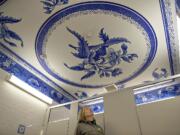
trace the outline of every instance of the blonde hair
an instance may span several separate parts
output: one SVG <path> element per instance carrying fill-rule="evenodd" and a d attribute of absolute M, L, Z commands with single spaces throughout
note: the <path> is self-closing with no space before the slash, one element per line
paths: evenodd
<path fill-rule="evenodd" d="M 79 121 L 86 121 L 85 113 L 85 109 L 86 110 L 88 109 L 92 111 L 91 108 L 87 107 L 83 107 L 83 109 L 82 107 L 79 113 Z"/>

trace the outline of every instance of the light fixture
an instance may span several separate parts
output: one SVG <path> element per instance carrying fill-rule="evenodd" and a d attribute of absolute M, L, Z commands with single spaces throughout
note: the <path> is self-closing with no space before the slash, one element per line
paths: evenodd
<path fill-rule="evenodd" d="M 9 82 L 14 85 L 18 87 L 26 92 L 31 95 L 48 104 L 52 104 L 53 102 L 53 100 L 47 96 L 43 94 L 37 90 L 26 83 L 15 76 L 14 75 L 10 75 L 8 78 L 8 82 Z"/>

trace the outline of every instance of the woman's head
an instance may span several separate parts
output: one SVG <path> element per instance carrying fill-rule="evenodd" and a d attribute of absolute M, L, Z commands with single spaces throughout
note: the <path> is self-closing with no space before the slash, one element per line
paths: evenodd
<path fill-rule="evenodd" d="M 83 121 L 93 121 L 94 119 L 94 115 L 92 111 L 89 107 L 83 107 L 80 111 L 80 119 L 78 120 Z"/>

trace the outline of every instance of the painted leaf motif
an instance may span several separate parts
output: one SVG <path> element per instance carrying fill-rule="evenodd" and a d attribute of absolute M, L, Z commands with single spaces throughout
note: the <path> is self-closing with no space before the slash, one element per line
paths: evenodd
<path fill-rule="evenodd" d="M 4 39 L 5 42 L 11 46 L 15 47 L 18 46 L 14 43 L 6 39 Z"/>
<path fill-rule="evenodd" d="M 100 31 L 99 36 L 103 41 L 105 43 L 109 40 L 109 36 L 105 33 L 104 34 L 104 29 L 103 27 Z"/>
<path fill-rule="evenodd" d="M 46 10 L 45 13 L 50 14 L 52 12 L 53 8 L 47 7 L 42 7 Z"/>
<path fill-rule="evenodd" d="M 88 47 L 88 42 L 83 38 L 85 37 L 83 37 L 78 33 L 75 31 L 74 31 L 67 27 L 67 30 L 75 36 L 79 41 L 81 45 L 87 45 Z"/>
<path fill-rule="evenodd" d="M 95 75 L 95 71 L 89 71 L 88 73 L 81 78 L 81 80 L 88 78 L 94 75 Z"/>
<path fill-rule="evenodd" d="M 8 30 L 6 31 L 11 38 L 18 40 L 21 42 L 21 46 L 23 47 L 23 42 L 19 35 L 18 35 L 14 32 L 10 30 Z"/>
<path fill-rule="evenodd" d="M 122 73 L 121 69 L 119 68 L 115 68 L 112 72 L 112 76 L 117 76 Z"/>
<path fill-rule="evenodd" d="M 50 7 L 54 6 L 54 3 L 51 1 L 41 1 L 45 6 Z"/>
<path fill-rule="evenodd" d="M 131 62 L 129 58 L 125 56 L 120 57 L 126 62 L 130 63 Z"/>
<path fill-rule="evenodd" d="M 68 0 L 60 0 L 63 1 L 63 4 L 67 4 L 68 2 Z"/>
<path fill-rule="evenodd" d="M 129 60 L 133 61 L 134 58 L 138 58 L 138 55 L 136 54 L 129 54 L 127 55 Z"/>
<path fill-rule="evenodd" d="M 84 69 L 83 65 L 74 66 L 70 67 L 66 64 L 64 63 L 65 66 L 73 70 L 80 71 L 84 70 Z"/>
<path fill-rule="evenodd" d="M 0 22 L 1 24 L 6 23 L 16 23 L 21 21 L 21 19 L 18 19 L 6 16 L 0 16 Z"/>

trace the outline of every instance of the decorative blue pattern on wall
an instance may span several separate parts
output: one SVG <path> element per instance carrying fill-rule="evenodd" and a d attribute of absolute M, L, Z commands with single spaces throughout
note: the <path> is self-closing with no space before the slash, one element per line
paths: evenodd
<path fill-rule="evenodd" d="M 164 78 L 166 78 L 168 75 L 167 70 L 164 68 L 158 69 L 160 68 L 156 68 L 156 70 L 155 68 L 152 74 L 152 75 L 154 79 L 154 80 L 158 80 Z"/>
<path fill-rule="evenodd" d="M 128 39 L 120 37 L 116 38 L 109 38 L 109 36 L 104 32 L 104 28 L 101 29 L 99 33 L 99 37 L 102 41 L 104 43 L 100 43 L 96 45 L 89 45 L 85 38 L 75 31 L 74 31 L 67 27 L 67 30 L 79 40 L 78 45 L 78 47 L 73 45 L 69 44 L 69 47 L 73 48 L 76 52 L 76 53 L 71 52 L 73 56 L 79 59 L 83 60 L 80 64 L 71 67 L 69 66 L 65 63 L 64 65 L 68 68 L 75 71 L 84 71 L 85 75 L 81 77 L 81 80 L 89 78 L 95 75 L 95 74 L 99 74 L 99 78 L 106 77 L 115 77 L 119 75 L 124 72 L 120 69 L 122 68 L 115 67 L 118 65 L 123 61 L 130 63 L 135 59 L 133 58 L 137 58 L 139 56 L 136 54 L 128 54 L 128 46 L 127 44 L 131 42 Z M 109 47 L 117 45 L 121 46 L 119 50 L 117 51 L 116 51 L 112 48 Z"/>
<path fill-rule="evenodd" d="M 56 13 L 52 16 L 43 24 L 38 33 L 36 40 L 36 54 L 39 61 L 43 68 L 51 75 L 60 81 L 64 82 L 71 85 L 84 88 L 96 88 L 106 86 L 102 84 L 94 85 L 88 85 L 77 83 L 71 80 L 67 79 L 64 78 L 52 70 L 49 66 L 46 59 L 43 56 L 47 55 L 43 53 L 43 49 L 45 41 L 47 41 L 47 36 L 48 32 L 51 28 L 54 25 L 60 20 L 67 16 L 75 13 L 78 12 L 78 13 L 90 10 L 91 11 L 95 11 L 97 12 L 101 10 L 103 11 L 110 12 L 114 12 L 118 14 L 121 14 L 127 17 L 132 19 L 134 21 L 146 32 L 149 39 L 150 44 L 148 49 L 150 49 L 147 57 L 145 62 L 138 68 L 138 71 L 134 71 L 133 74 L 120 81 L 114 82 L 118 85 L 119 84 L 124 83 L 134 78 L 140 74 L 150 65 L 154 58 L 156 53 L 157 47 L 157 42 L 156 35 L 152 27 L 148 21 L 141 15 L 135 11 L 125 6 L 116 3 L 100 1 L 93 1 L 89 2 L 85 2 L 73 5 L 63 9 Z M 115 68 L 110 72 L 106 72 L 102 71 L 102 73 L 98 73 L 101 77 L 105 76 L 107 77 L 111 75 L 112 76 L 116 76 L 122 73 L 122 72 L 119 68 Z M 86 79 L 89 77 L 91 77 L 96 74 L 96 70 L 89 70 L 81 79 L 81 80 Z M 126 57 L 120 58 L 127 62 L 132 61 L 133 57 L 137 57 L 136 53 L 132 54 L 126 54 Z M 67 67 L 73 70 L 84 70 L 86 69 L 81 67 L 85 66 L 80 64 L 81 65 L 71 67 L 65 63 L 66 67 Z M 124 45 L 120 48 L 126 53 L 127 49 L 127 45 Z M 78 33 L 69 29 L 70 33 L 73 33 L 80 36 Z M 113 51 L 113 56 L 109 58 L 116 57 L 117 53 L 115 56 Z M 105 37 L 106 39 L 105 34 L 105 33 L 100 34 Z M 112 62 L 119 62 L 117 61 L 112 61 L 111 65 L 115 63 Z M 71 48 L 75 48 L 77 47 L 71 45 Z M 105 85 L 109 85 L 111 84 L 107 84 Z M 78 38 L 77 35 L 76 38 Z"/>
<path fill-rule="evenodd" d="M 4 53 L 0 51 L 0 68 L 11 74 L 15 75 L 17 77 L 31 86 L 37 90 L 41 92 L 47 96 L 51 98 L 55 101 L 59 103 L 65 103 L 71 101 L 69 98 L 63 95 L 59 92 L 51 87 L 28 71 L 28 70 L 25 69 L 17 63 L 15 62 L 4 54 Z"/>
<path fill-rule="evenodd" d="M 104 103 L 102 102 L 100 103 L 99 103 L 92 105 L 89 106 L 94 113 L 99 113 L 104 112 Z"/>
<path fill-rule="evenodd" d="M 4 16 L 2 11 L 1 13 L 0 11 L 0 39 L 2 39 L 1 43 L 5 45 L 10 45 L 8 46 L 16 47 L 17 45 L 17 43 L 15 43 L 11 40 L 15 40 L 20 42 L 21 47 L 23 47 L 23 42 L 20 36 L 11 30 L 7 27 L 7 24 L 12 24 L 17 23 L 21 21 L 21 19 L 17 19 L 12 17 Z"/>
<path fill-rule="evenodd" d="M 152 73 L 152 76 L 154 80 L 150 80 L 144 81 L 144 83 L 148 83 L 156 80 L 163 79 L 169 76 L 168 75 L 167 69 L 163 68 L 155 68 Z"/>
<path fill-rule="evenodd" d="M 180 96 L 180 83 L 178 84 L 176 84 L 165 87 L 160 88 L 152 90 L 152 91 L 143 92 L 138 94 L 135 94 L 135 101 L 137 105 L 145 104 L 166 99 L 173 97 Z M 104 112 L 104 103 L 102 102 L 95 104 L 92 103 L 91 105 L 86 105 L 88 106 L 92 109 L 94 113 L 97 113 Z M 143 90 L 145 90 L 144 88 Z"/>
<path fill-rule="evenodd" d="M 41 1 L 44 5 L 44 7 L 43 7 L 45 11 L 46 14 L 50 14 L 54 9 L 56 6 L 68 4 L 68 0 L 43 0 Z"/>
<path fill-rule="evenodd" d="M 153 101 L 156 101 L 172 97 L 179 96 L 180 96 L 180 84 L 176 84 L 171 86 L 161 88 L 146 92 L 140 93 L 135 95 L 136 104 L 140 104 L 149 103 Z"/>
<path fill-rule="evenodd" d="M 78 91 L 73 94 L 80 99 L 87 98 L 88 98 L 88 97 L 87 93 L 83 91 L 84 92 Z"/>

